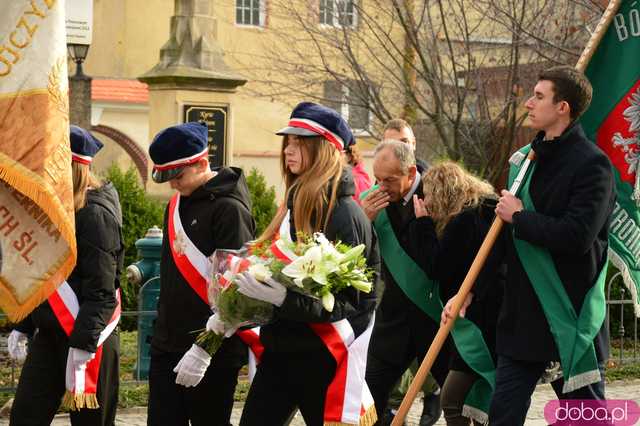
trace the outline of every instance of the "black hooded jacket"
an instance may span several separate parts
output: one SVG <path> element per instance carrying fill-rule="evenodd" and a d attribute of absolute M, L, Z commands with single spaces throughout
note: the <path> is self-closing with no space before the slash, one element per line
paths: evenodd
<path fill-rule="evenodd" d="M 275 321 L 261 328 L 261 341 L 267 350 L 278 352 L 300 353 L 324 347 L 323 343 L 307 323 L 325 323 L 348 319 L 357 338 L 366 328 L 375 308 L 377 280 L 379 273 L 380 261 L 376 235 L 372 225 L 354 199 L 355 187 L 351 172 L 345 169 L 338 186 L 336 204 L 324 232 L 328 240 L 334 242 L 339 241 L 352 246 L 365 244 L 366 248 L 364 252 L 368 265 L 376 271 L 376 276 L 371 293 L 364 293 L 350 287 L 335 295 L 335 303 L 333 311 L 329 312 L 322 306 L 321 301 L 289 290 L 282 305 L 274 310 Z M 295 225 L 291 219 L 290 237 L 295 241 L 296 235 Z M 293 209 L 293 196 L 287 202 L 289 210 Z"/>
<path fill-rule="evenodd" d="M 76 239 L 78 254 L 76 266 L 67 280 L 77 296 L 80 307 L 73 331 L 69 339 L 69 346 L 92 352 L 96 351 L 99 334 L 106 326 L 110 320 L 117 302 L 115 290 L 120 287 L 119 278 L 124 258 L 124 248 L 122 236 L 122 217 L 118 194 L 113 184 L 108 183 L 97 189 L 88 191 L 86 205 L 75 214 Z M 36 327 L 42 333 L 64 333 L 48 302 L 44 302 L 16 328 L 31 335 Z"/>
<path fill-rule="evenodd" d="M 180 218 L 187 236 L 204 255 L 209 256 L 217 249 L 239 249 L 248 241 L 254 238 L 255 224 L 251 214 L 251 200 L 245 177 L 241 169 L 232 167 L 222 167 L 213 170 L 218 174 L 187 197 L 181 196 L 179 208 Z M 168 239 L 168 207 L 165 212 L 161 264 L 161 289 L 158 302 L 158 313 L 152 343 L 152 350 L 176 353 L 186 352 L 194 342 L 197 332 L 205 327 L 207 320 L 212 313 L 210 308 L 195 292 L 181 274 L 174 262 Z M 224 345 L 216 355 L 216 359 L 236 359 L 231 355 L 236 354 L 243 360 L 246 355 L 246 350 L 236 336 L 226 340 Z"/>

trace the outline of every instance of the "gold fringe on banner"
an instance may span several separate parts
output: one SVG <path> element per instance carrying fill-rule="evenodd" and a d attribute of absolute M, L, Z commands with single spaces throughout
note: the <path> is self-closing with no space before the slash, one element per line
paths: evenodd
<path fill-rule="evenodd" d="M 47 274 L 43 278 L 43 282 L 38 290 L 22 305 L 17 302 L 13 294 L 4 286 L 0 286 L 0 306 L 13 323 L 19 321 L 25 317 L 36 307 L 49 297 L 71 272 L 75 266 L 77 255 L 75 236 L 75 231 L 70 224 L 64 208 L 56 194 L 52 194 L 43 186 L 34 181 L 35 174 L 30 178 L 25 175 L 25 170 L 18 170 L 17 163 L 0 153 L 0 179 L 17 190 L 37 204 L 49 218 L 59 231 L 61 236 L 68 245 L 70 252 L 69 256 L 60 264 L 53 265 Z"/>

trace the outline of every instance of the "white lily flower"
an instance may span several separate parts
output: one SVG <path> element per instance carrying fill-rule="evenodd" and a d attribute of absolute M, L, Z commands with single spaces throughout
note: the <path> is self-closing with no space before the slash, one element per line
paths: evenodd
<path fill-rule="evenodd" d="M 262 282 L 266 282 L 266 280 L 272 277 L 272 273 L 264 264 L 260 263 L 255 263 L 250 266 L 246 271 L 253 276 L 257 280 Z"/>
<path fill-rule="evenodd" d="M 365 247 L 364 243 L 359 245 L 352 248 L 342 255 L 342 258 L 341 263 L 347 263 L 354 260 L 363 253 Z"/>
<path fill-rule="evenodd" d="M 333 294 L 329 292 L 326 293 L 326 294 L 322 296 L 321 301 L 323 306 L 328 312 L 332 312 L 334 307 L 335 302 L 335 298 Z"/>
<path fill-rule="evenodd" d="M 344 255 L 338 251 L 335 247 L 326 237 L 323 233 L 314 233 L 314 240 L 318 243 L 322 250 L 323 256 L 326 260 L 337 263 L 342 263 Z"/>
<path fill-rule="evenodd" d="M 371 283 L 366 281 L 355 280 L 350 283 L 350 285 L 358 290 L 363 292 L 368 293 L 371 291 L 371 287 L 372 287 Z"/>
<path fill-rule="evenodd" d="M 313 246 L 307 250 L 304 254 L 293 261 L 282 270 L 283 274 L 293 279 L 295 284 L 302 288 L 302 283 L 305 278 L 310 278 L 317 283 L 327 285 L 327 275 L 332 272 L 337 268 L 337 264 L 331 262 L 327 262 L 322 255 L 322 250 L 320 246 Z"/>

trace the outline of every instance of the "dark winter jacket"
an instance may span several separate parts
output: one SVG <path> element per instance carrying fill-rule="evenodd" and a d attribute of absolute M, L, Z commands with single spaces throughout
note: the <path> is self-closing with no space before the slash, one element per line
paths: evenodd
<path fill-rule="evenodd" d="M 110 320 L 116 305 L 116 289 L 120 287 L 119 277 L 124 257 L 124 246 L 122 236 L 122 215 L 117 191 L 110 182 L 98 189 L 87 191 L 87 204 L 75 214 L 76 238 L 78 253 L 76 266 L 67 280 L 78 298 L 80 307 L 73 331 L 69 339 L 69 346 L 95 353 L 100 333 Z M 44 302 L 16 328 L 31 335 L 36 327 L 42 333 L 64 333 L 48 302 Z"/>
<path fill-rule="evenodd" d="M 418 342 L 424 348 L 428 348 L 439 326 L 423 311 L 409 299 L 397 283 L 382 258 L 382 276 L 384 284 L 384 291 L 379 305 L 376 311 L 376 321 L 369 350 L 369 355 L 395 365 L 400 359 L 395 349 L 407 347 L 409 341 Z M 391 203 L 386 209 L 390 224 L 400 245 L 408 256 L 418 265 L 422 265 L 422 255 L 419 249 L 415 249 L 411 223 L 416 220 L 412 198 L 405 206 L 400 202 Z M 423 199 L 423 186 L 421 180 L 414 194 Z M 442 356 L 448 356 L 445 351 L 441 351 Z"/>
<path fill-rule="evenodd" d="M 505 228 L 504 244 L 508 271 L 503 302 L 498 322 L 497 341 L 497 352 L 518 360 L 535 361 L 559 360 L 558 351 L 540 302 L 515 250 L 512 236 L 548 250 L 570 300 L 576 312 L 580 312 L 586 294 L 593 286 L 601 269 L 607 261 L 608 231 L 615 200 L 614 181 L 612 167 L 608 158 L 597 146 L 586 139 L 581 126 L 577 125 L 568 129 L 559 137 L 551 141 L 543 141 L 544 134 L 540 133 L 532 143 L 532 147 L 536 154 L 536 166 L 531 180 L 529 193 L 537 211 L 521 211 L 513 215 L 513 224 Z M 599 360 L 607 359 L 609 347 L 608 332 L 604 324 L 595 341 L 596 352 Z"/>
<path fill-rule="evenodd" d="M 215 170 L 218 174 L 187 197 L 181 195 L 179 207 L 180 218 L 187 236 L 204 255 L 209 256 L 217 249 L 240 249 L 244 243 L 254 238 L 255 224 L 251 214 L 251 206 L 250 195 L 242 169 L 230 167 L 222 167 Z M 186 352 L 195 340 L 197 330 L 203 329 L 212 312 L 208 304 L 203 301 L 190 286 L 175 265 L 168 240 L 168 207 L 165 212 L 161 264 L 161 288 L 158 303 L 158 315 L 152 340 L 152 350 L 164 352 Z M 222 362 L 242 363 L 247 351 L 236 336 L 227 340 L 215 357 Z"/>
<path fill-rule="evenodd" d="M 495 217 L 496 199 L 483 199 L 479 206 L 464 210 L 450 220 L 439 239 L 436 234 L 435 224 L 430 217 L 421 217 L 412 223 L 412 231 L 415 250 L 421 254 L 421 266 L 429 277 L 439 282 L 441 298 L 444 304 L 457 293 Z M 497 319 L 501 304 L 505 275 L 505 269 L 498 257 L 490 256 L 476 282 L 487 281 L 487 291 L 474 297 L 473 302 L 468 309 L 465 317 L 479 327 L 486 343 L 495 360 L 495 339 Z M 452 345 L 453 358 L 451 364 L 451 369 L 467 371 L 471 371 Z"/>
<path fill-rule="evenodd" d="M 282 306 L 275 309 L 275 321 L 261 328 L 261 340 L 267 350 L 279 352 L 299 352 L 312 351 L 324 346 L 321 340 L 306 323 L 321 323 L 338 321 L 347 318 L 354 330 L 355 336 L 359 335 L 366 329 L 375 307 L 376 294 L 375 282 L 371 293 L 364 293 L 349 287 L 335 295 L 335 303 L 333 311 L 328 313 L 319 300 L 288 290 Z M 336 204 L 329 220 L 325 235 L 330 242 L 340 241 L 351 246 L 366 244 L 365 255 L 369 266 L 378 272 L 380 263 L 376 235 L 370 222 L 353 198 L 355 187 L 350 171 L 344 170 L 338 187 Z M 291 238 L 295 240 L 295 223 L 291 220 Z M 293 208 L 293 196 L 288 201 L 289 210 Z"/>

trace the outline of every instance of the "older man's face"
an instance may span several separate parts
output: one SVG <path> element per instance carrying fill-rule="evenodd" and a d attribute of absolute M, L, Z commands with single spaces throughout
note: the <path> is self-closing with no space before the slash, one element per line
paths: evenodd
<path fill-rule="evenodd" d="M 416 169 L 415 165 L 411 166 L 407 174 L 402 173 L 400 162 L 390 150 L 384 149 L 376 154 L 373 166 L 373 172 L 380 189 L 389 194 L 389 202 L 398 202 L 407 194 L 411 187 L 416 175 Z"/>
<path fill-rule="evenodd" d="M 403 127 L 400 131 L 393 129 L 388 129 L 384 131 L 383 136 L 383 140 L 387 140 L 391 139 L 400 141 L 409 144 L 415 150 L 416 146 L 416 142 L 415 137 L 411 129 L 407 127 Z"/>

